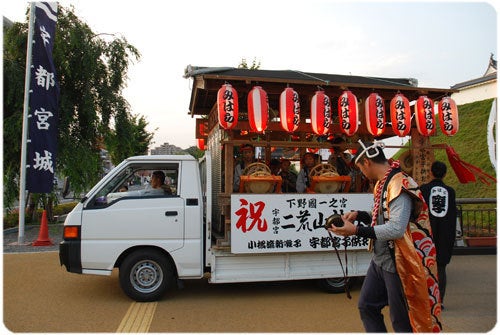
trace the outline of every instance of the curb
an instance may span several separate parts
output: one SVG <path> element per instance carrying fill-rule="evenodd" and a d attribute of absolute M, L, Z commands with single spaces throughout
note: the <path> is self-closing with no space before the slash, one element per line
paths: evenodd
<path fill-rule="evenodd" d="M 453 250 L 453 255 L 496 255 L 497 253 L 497 248 L 495 247 L 455 247 Z"/>
<path fill-rule="evenodd" d="M 18 227 L 14 227 L 12 228 L 4 229 L 3 232 L 4 235 L 8 234 L 17 233 L 18 231 Z M 30 226 L 25 226 L 25 230 L 29 230 L 35 227 L 34 225 L 28 225 Z"/>

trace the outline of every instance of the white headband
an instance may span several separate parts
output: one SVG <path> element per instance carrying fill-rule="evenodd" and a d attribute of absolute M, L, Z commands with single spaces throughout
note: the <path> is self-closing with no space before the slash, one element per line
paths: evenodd
<path fill-rule="evenodd" d="M 381 141 L 377 141 L 375 140 L 373 144 L 367 148 L 361 140 L 358 140 L 359 145 L 360 144 L 363 149 L 359 155 L 357 156 L 355 160 L 355 164 L 357 164 L 360 158 L 365 154 L 366 154 L 367 158 L 372 158 L 379 155 L 380 151 L 379 148 L 382 149 L 385 147 L 385 143 Z M 375 151 L 375 153 L 371 154 L 368 151 L 372 149 L 376 150 Z"/>

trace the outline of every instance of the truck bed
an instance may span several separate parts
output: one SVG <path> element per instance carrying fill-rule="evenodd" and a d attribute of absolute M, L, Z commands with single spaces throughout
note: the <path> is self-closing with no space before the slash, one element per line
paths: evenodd
<path fill-rule="evenodd" d="M 212 283 L 246 282 L 292 280 L 308 279 L 331 278 L 343 277 L 343 272 L 334 249 L 330 251 L 318 252 L 281 253 L 263 254 L 232 254 L 228 248 L 211 249 L 211 276 L 209 280 Z M 366 250 L 347 251 L 348 276 L 364 276 L 367 271 L 372 255 Z M 345 267 L 344 251 L 338 250 L 344 267 Z"/>

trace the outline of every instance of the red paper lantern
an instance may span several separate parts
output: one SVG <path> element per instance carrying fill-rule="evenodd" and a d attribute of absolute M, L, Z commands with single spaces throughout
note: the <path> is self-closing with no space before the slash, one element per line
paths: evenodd
<path fill-rule="evenodd" d="M 384 132 L 386 119 L 385 114 L 385 108 L 384 101 L 381 96 L 376 93 L 371 93 L 365 102 L 365 116 L 367 128 L 370 133 L 375 136 L 380 136 Z"/>
<path fill-rule="evenodd" d="M 311 126 L 314 133 L 318 135 L 324 135 L 328 133 L 331 122 L 331 105 L 329 97 L 322 91 L 316 91 L 316 92 L 311 101 Z"/>
<path fill-rule="evenodd" d="M 200 126 L 200 134 L 204 136 L 207 136 L 208 135 L 206 131 L 206 123 L 201 123 Z"/>
<path fill-rule="evenodd" d="M 449 97 L 443 97 L 441 101 L 439 102 L 438 106 L 438 110 L 440 125 L 442 132 L 448 136 L 452 136 L 455 135 L 459 128 L 458 108 L 454 100 Z"/>
<path fill-rule="evenodd" d="M 355 134 L 358 128 L 359 118 L 358 105 L 356 96 L 349 91 L 344 91 L 338 100 L 338 114 L 339 118 L 340 128 L 347 136 L 351 136 Z"/>
<path fill-rule="evenodd" d="M 248 94 L 248 115 L 250 127 L 253 131 L 258 132 L 262 132 L 267 128 L 268 114 L 268 102 L 267 93 L 259 86 L 254 86 L 252 90 Z"/>
<path fill-rule="evenodd" d="M 417 128 L 420 134 L 424 136 L 429 136 L 434 134 L 436 129 L 435 125 L 434 108 L 434 104 L 432 100 L 426 96 L 420 96 L 417 100 L 415 106 L 415 116 L 416 120 Z"/>
<path fill-rule="evenodd" d="M 205 122 L 200 122 L 198 126 L 198 130 L 197 139 L 197 147 L 201 150 L 206 150 L 205 141 L 205 139 L 204 139 L 207 135 L 206 131 L 205 130 Z"/>
<path fill-rule="evenodd" d="M 396 135 L 400 137 L 405 137 L 410 133 L 411 127 L 411 112 L 409 102 L 407 98 L 402 94 L 398 93 L 391 101 L 390 105 L 390 109 L 392 128 Z"/>
<path fill-rule="evenodd" d="M 206 121 L 202 122 L 201 121 L 198 125 L 198 132 L 197 137 L 205 137 L 209 134 L 207 134 L 205 129 L 206 125 Z"/>
<path fill-rule="evenodd" d="M 236 90 L 229 84 L 223 84 L 218 91 L 217 99 L 218 115 L 219 122 L 220 126 L 226 129 L 231 129 L 236 126 L 238 119 L 238 96 Z"/>
<path fill-rule="evenodd" d="M 206 150 L 205 143 L 204 139 L 197 139 L 197 147 L 201 150 Z"/>
<path fill-rule="evenodd" d="M 280 94 L 280 105 L 279 105 L 281 125 L 284 130 L 288 132 L 293 132 L 298 128 L 300 119 L 300 104 L 299 97 L 298 93 L 291 88 L 287 88 Z"/>

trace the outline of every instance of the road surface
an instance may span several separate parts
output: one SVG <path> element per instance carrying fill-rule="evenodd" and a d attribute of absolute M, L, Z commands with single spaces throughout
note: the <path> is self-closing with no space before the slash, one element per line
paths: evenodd
<path fill-rule="evenodd" d="M 135 303 L 123 294 L 119 286 L 117 270 L 109 277 L 73 274 L 60 267 L 57 252 L 4 254 L 4 275 L 3 308 L 4 327 L 13 332 L 56 332 L 60 333 L 75 332 L 289 332 L 364 332 L 356 306 L 359 295 L 360 284 L 354 285 L 351 301 L 344 294 L 327 294 L 322 292 L 310 281 L 238 284 L 209 284 L 206 279 L 184 281 L 184 288 L 170 293 L 161 301 L 154 303 Z M 496 255 L 454 255 L 448 271 L 448 289 L 443 314 L 444 332 L 488 332 L 495 326 L 497 319 Z"/>

